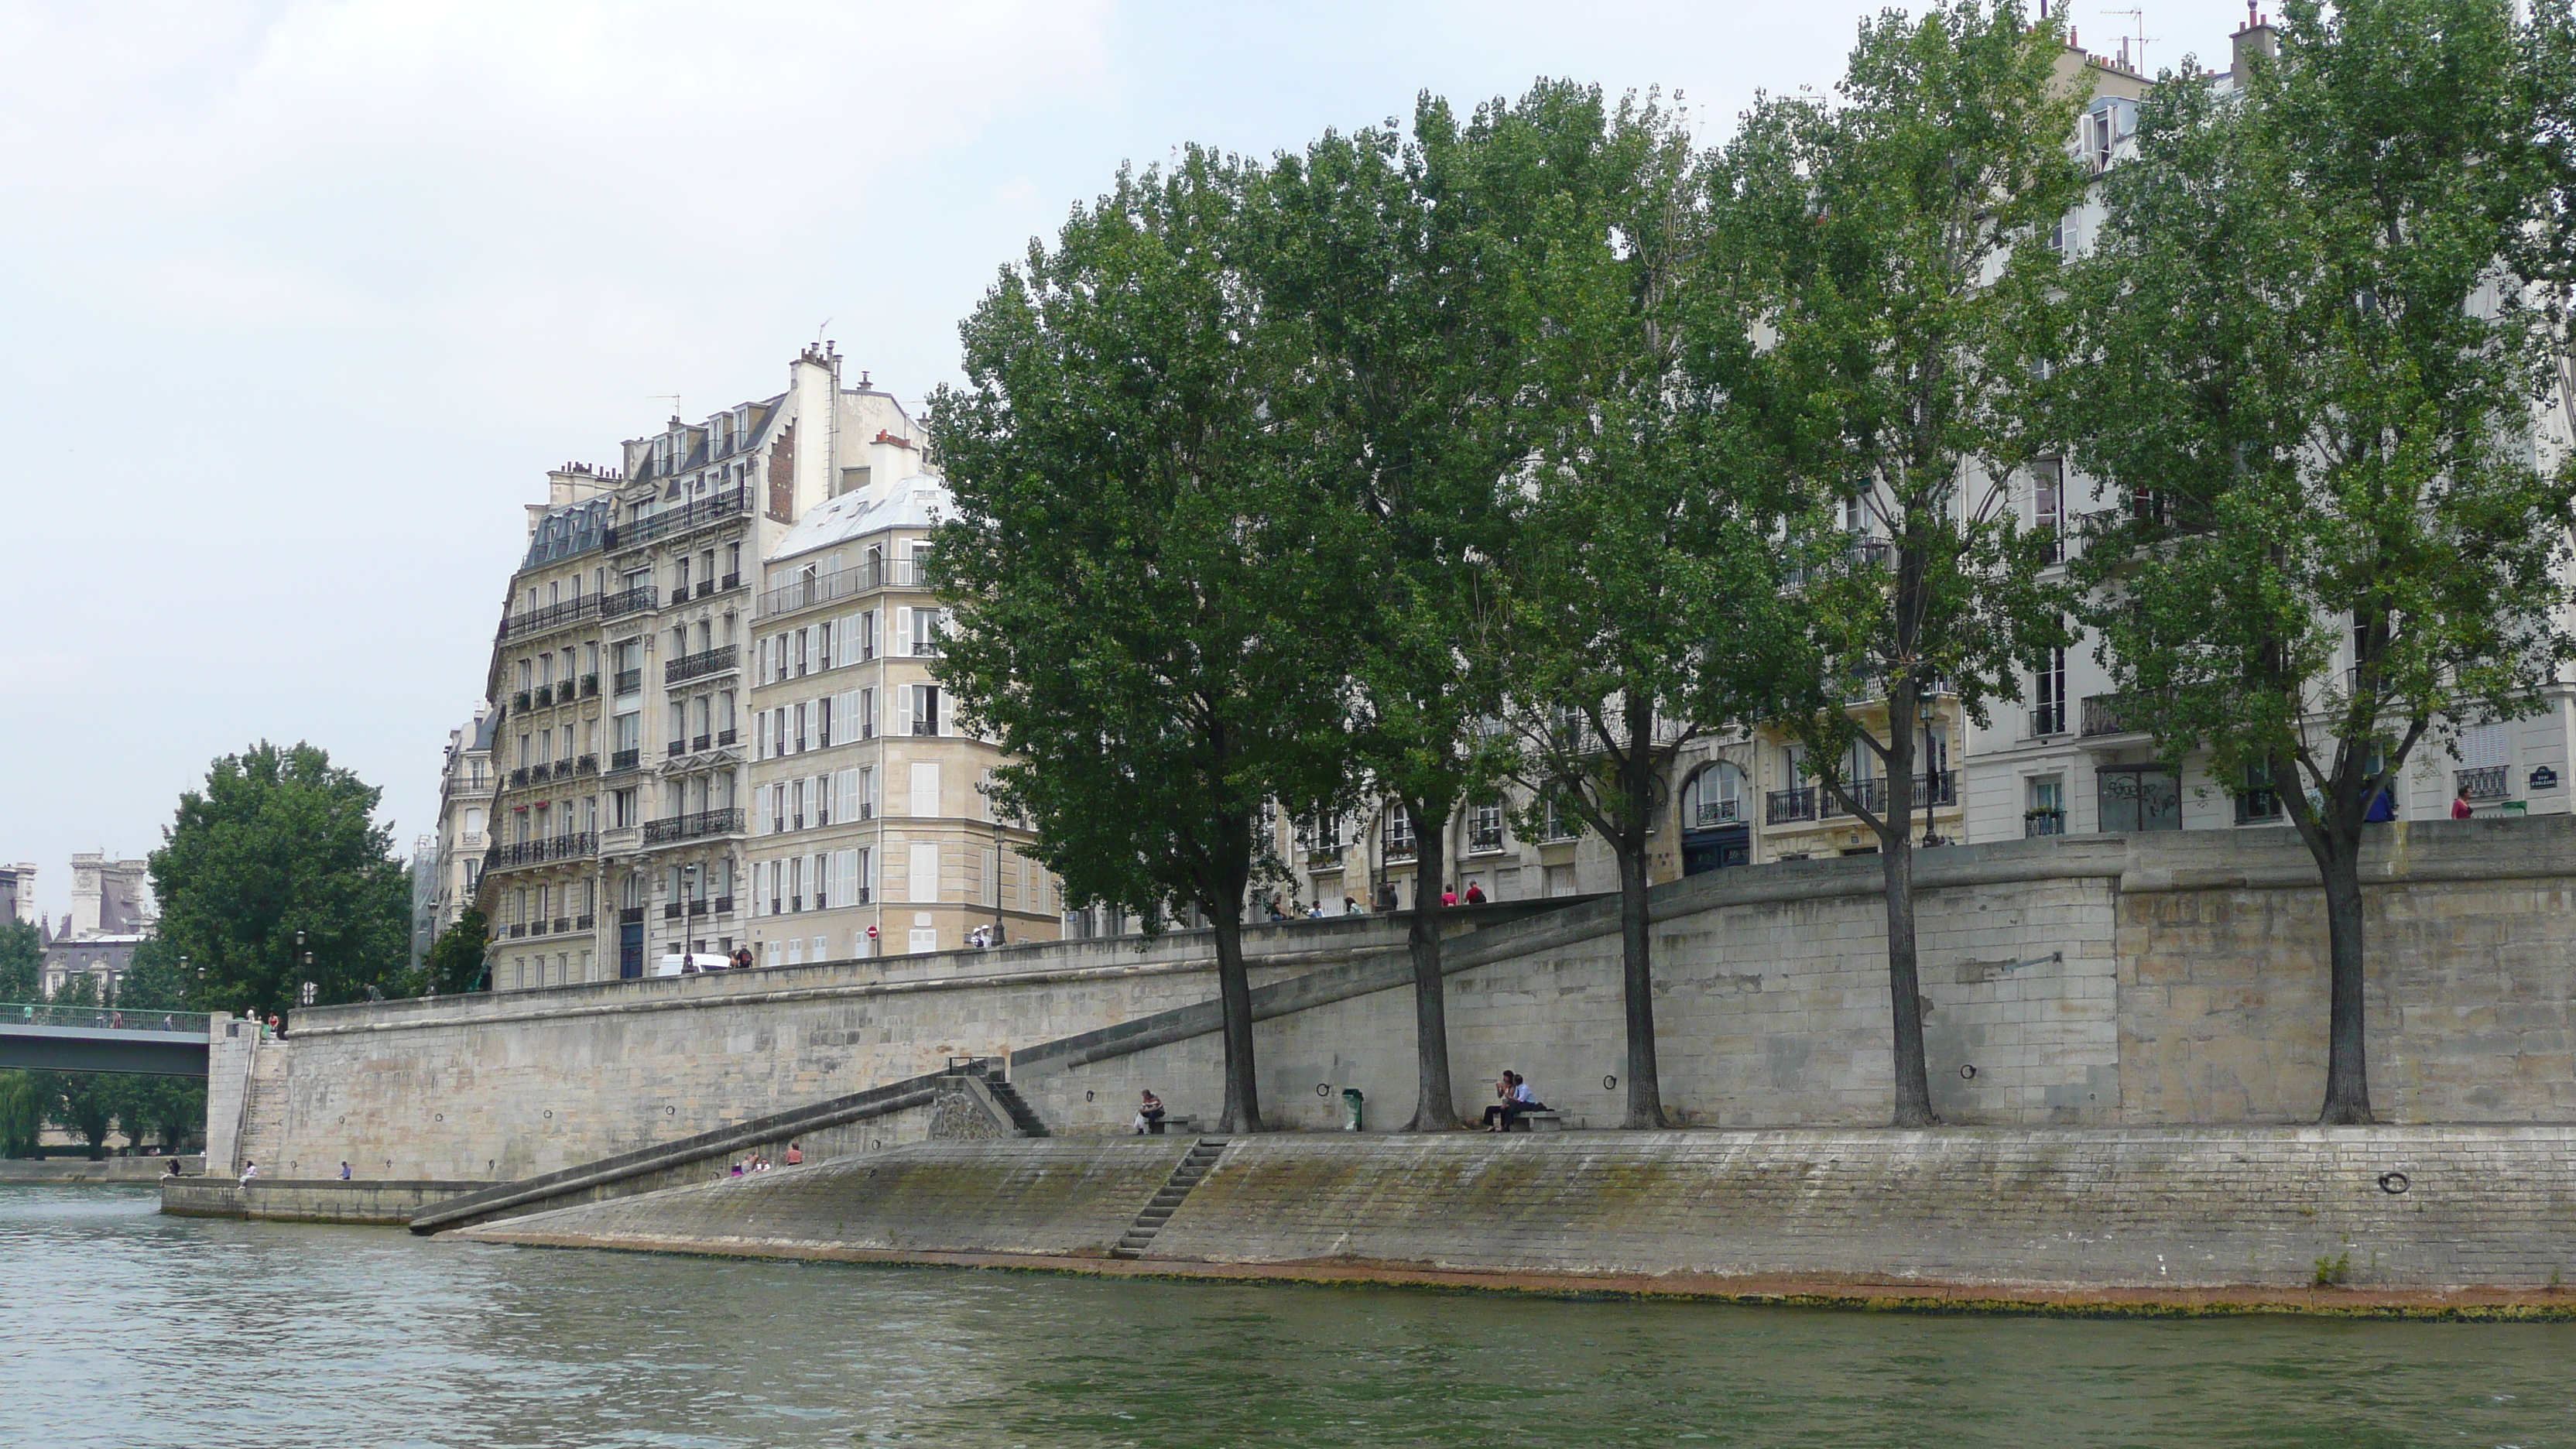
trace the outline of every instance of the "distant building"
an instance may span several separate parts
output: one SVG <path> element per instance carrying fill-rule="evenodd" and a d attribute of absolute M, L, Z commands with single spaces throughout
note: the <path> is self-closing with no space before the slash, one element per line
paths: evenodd
<path fill-rule="evenodd" d="M 146 860 L 110 860 L 102 853 L 83 853 L 72 856 L 73 886 L 72 909 L 45 948 L 43 985 L 48 996 L 61 991 L 76 974 L 96 976 L 103 993 L 113 993 L 130 969 L 135 948 L 149 937 L 158 918 L 150 893 Z"/>
<path fill-rule="evenodd" d="M 30 862 L 0 867 L 0 922 L 21 921 L 43 930 L 44 923 L 38 912 L 34 896 L 34 879 L 38 868 Z"/>

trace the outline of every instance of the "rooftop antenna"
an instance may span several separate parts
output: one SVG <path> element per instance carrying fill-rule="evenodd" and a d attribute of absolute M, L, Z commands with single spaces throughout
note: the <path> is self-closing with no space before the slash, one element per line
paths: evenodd
<path fill-rule="evenodd" d="M 819 349 L 825 341 L 825 332 L 828 328 L 832 319 L 827 316 L 818 326 L 815 347 Z"/>
<path fill-rule="evenodd" d="M 680 405 L 681 397 L 678 393 L 667 395 L 647 395 L 649 400 L 662 400 L 667 399 L 671 404 L 671 412 L 673 420 L 677 421 L 681 414 Z"/>
<path fill-rule="evenodd" d="M 2133 49 L 2129 57 L 2131 74 L 2146 75 L 2145 50 L 2151 38 L 2143 34 L 2143 8 L 2131 8 L 2123 10 L 2107 10 L 2102 13 L 2108 16 L 2128 16 L 2132 22 L 2132 33 Z"/>

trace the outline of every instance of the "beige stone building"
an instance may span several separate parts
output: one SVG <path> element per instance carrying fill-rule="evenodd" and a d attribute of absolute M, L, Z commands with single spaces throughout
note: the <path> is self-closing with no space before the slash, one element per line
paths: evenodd
<path fill-rule="evenodd" d="M 494 712 L 490 833 L 475 893 L 493 922 L 492 985 L 501 991 L 648 974 L 665 955 L 730 952 L 754 939 L 750 858 L 755 745 L 748 668 L 764 561 L 785 547 L 801 518 L 841 497 L 873 498 L 879 481 L 918 472 L 919 430 L 892 396 L 867 384 L 842 386 L 842 358 L 826 344 L 796 357 L 784 392 L 626 442 L 618 469 L 569 464 L 550 475 L 547 502 L 529 508 L 529 545 L 495 643 L 487 685 Z M 809 748 L 820 748 L 822 718 L 809 714 Z"/>
<path fill-rule="evenodd" d="M 938 654 L 943 614 L 923 581 L 922 552 L 949 499 L 943 483 L 920 469 L 908 437 L 889 428 L 871 441 L 881 457 L 783 536 L 767 562 L 752 645 L 750 936 L 761 964 L 784 964 L 955 949 L 973 940 L 1054 939 L 1060 926 L 1054 882 L 1024 858 L 1029 832 L 996 820 L 982 788 L 1001 758 L 994 746 L 964 731 L 929 667 Z"/>

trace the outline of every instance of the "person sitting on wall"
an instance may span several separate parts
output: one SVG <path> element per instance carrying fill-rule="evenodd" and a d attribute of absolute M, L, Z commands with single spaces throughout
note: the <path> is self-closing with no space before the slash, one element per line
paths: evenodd
<path fill-rule="evenodd" d="M 1148 1088 L 1142 1092 L 1142 1100 L 1134 1122 L 1135 1135 L 1162 1135 L 1164 1131 L 1164 1120 L 1167 1114 L 1164 1103 Z"/>
<path fill-rule="evenodd" d="M 241 1187 L 246 1188 L 258 1175 L 258 1170 L 255 1160 L 246 1162 L 239 1180 Z"/>
<path fill-rule="evenodd" d="M 801 1165 L 804 1160 L 800 1145 L 795 1142 L 791 1142 L 786 1152 L 785 1161 L 786 1165 L 791 1167 Z"/>
<path fill-rule="evenodd" d="M 173 1156 L 168 1160 L 167 1169 L 165 1175 L 174 1178 L 180 1176 L 180 1163 L 177 1157 Z"/>
<path fill-rule="evenodd" d="M 1343 901 L 1343 914 L 1347 916 L 1365 914 L 1365 912 L 1354 897 L 1346 895 Z"/>
<path fill-rule="evenodd" d="M 732 958 L 734 969 L 750 970 L 754 965 L 754 958 L 748 945 L 737 946 Z"/>

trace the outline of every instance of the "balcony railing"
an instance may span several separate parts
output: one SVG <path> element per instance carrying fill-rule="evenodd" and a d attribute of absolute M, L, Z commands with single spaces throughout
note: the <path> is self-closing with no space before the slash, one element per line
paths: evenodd
<path fill-rule="evenodd" d="M 2508 766 L 2500 765 L 2455 770 L 2455 788 L 2466 792 L 2468 798 L 2475 800 L 2501 800 L 2509 797 L 2510 791 Z"/>
<path fill-rule="evenodd" d="M 745 509 L 744 491 L 737 489 L 611 527 L 603 531 L 605 546 L 609 548 L 630 547 L 677 533 L 683 533 L 740 515 Z"/>
<path fill-rule="evenodd" d="M 1470 826 L 1468 847 L 1471 853 L 1487 853 L 1501 851 L 1504 847 L 1504 832 L 1499 824 L 1490 826 Z"/>
<path fill-rule="evenodd" d="M 523 787 L 529 783 L 530 777 L 530 767 L 515 767 L 509 774 L 509 785 L 514 788 Z"/>
<path fill-rule="evenodd" d="M 2130 720 L 2131 701 L 2119 693 L 2086 696 L 2081 703 L 2081 736 L 2085 738 L 2135 732 L 2136 727 Z"/>
<path fill-rule="evenodd" d="M 686 741 L 681 739 L 675 739 L 668 742 L 666 746 L 666 754 L 668 758 L 677 758 L 686 753 Z"/>
<path fill-rule="evenodd" d="M 671 591 L 670 603 L 674 606 L 684 604 L 689 600 L 689 590 L 687 585 L 683 584 L 674 587 Z"/>
<path fill-rule="evenodd" d="M 679 920 L 683 918 L 685 908 L 683 902 L 677 901 L 664 903 L 662 915 L 664 920 Z"/>
<path fill-rule="evenodd" d="M 523 635 L 588 618 L 601 611 L 602 595 L 592 594 L 551 604 L 510 616 L 505 622 L 502 632 L 504 638 Z"/>
<path fill-rule="evenodd" d="M 1343 858 L 1343 848 L 1340 844 L 1330 846 L 1309 846 L 1304 854 L 1308 865 L 1319 865 L 1338 864 Z"/>
<path fill-rule="evenodd" d="M 572 920 L 569 916 L 553 918 L 552 927 L 552 934 L 567 934 L 573 929 Z"/>
<path fill-rule="evenodd" d="M 532 709 L 550 707 L 554 701 L 554 692 L 551 683 L 537 687 L 533 692 L 530 701 Z"/>
<path fill-rule="evenodd" d="M 640 749 L 625 749 L 611 752 L 608 773 L 613 774 L 636 770 L 640 764 Z"/>
<path fill-rule="evenodd" d="M 1418 853 L 1418 845 L 1413 837 L 1387 840 L 1384 851 L 1384 859 L 1389 862 L 1402 862 L 1416 860 Z"/>
<path fill-rule="evenodd" d="M 1765 797 L 1765 823 L 1780 824 L 1817 819 L 1817 787 L 1806 786 L 1768 792 Z"/>
<path fill-rule="evenodd" d="M 530 690 L 522 689 L 514 693 L 511 697 L 511 710 L 515 713 L 524 713 L 530 708 L 531 694 Z"/>
<path fill-rule="evenodd" d="M 743 827 L 743 811 L 737 807 L 700 812 L 644 822 L 644 841 L 653 844 L 740 832 Z"/>
<path fill-rule="evenodd" d="M 922 571 L 912 559 L 895 559 L 799 578 L 764 593 L 761 614 L 769 616 L 828 602 L 885 587 L 909 588 L 922 586 Z"/>
<path fill-rule="evenodd" d="M 654 609 L 658 593 L 653 586 L 647 584 L 635 586 L 623 591 L 604 595 L 600 611 L 602 618 L 611 618 Z"/>
<path fill-rule="evenodd" d="M 698 581 L 695 586 L 695 596 L 701 598 L 709 597 L 714 594 L 716 587 L 715 581 L 711 578 Z"/>
<path fill-rule="evenodd" d="M 1695 813 L 1685 824 L 1685 828 L 1699 829 L 1738 823 L 1743 819 L 1741 799 L 1699 800 Z"/>
<path fill-rule="evenodd" d="M 727 645 L 671 660 L 666 664 L 665 685 L 679 683 L 729 671 L 738 667 L 739 646 Z"/>
<path fill-rule="evenodd" d="M 485 866 L 486 870 L 515 868 L 568 860 L 586 859 L 597 854 L 596 834 L 592 832 L 575 832 L 491 847 L 486 853 Z"/>
<path fill-rule="evenodd" d="M 740 586 L 741 576 L 739 572 L 730 572 L 723 576 L 720 587 L 724 590 L 730 591 Z"/>
<path fill-rule="evenodd" d="M 2061 809 L 2033 809 L 2025 812 L 2025 837 L 2036 837 L 2062 835 L 2065 830 L 2065 812 Z"/>
<path fill-rule="evenodd" d="M 736 744 L 738 740 L 738 731 L 732 728 L 727 728 L 716 732 L 715 743 L 719 746 L 730 746 Z"/>
<path fill-rule="evenodd" d="M 644 920 L 645 914 L 645 907 L 626 907 L 620 909 L 618 918 L 621 925 L 638 924 Z"/>
<path fill-rule="evenodd" d="M 2034 740 L 2066 733 L 2067 716 L 2064 702 L 2060 700 L 2035 706 L 2028 713 L 2029 734 Z"/>
<path fill-rule="evenodd" d="M 595 672 L 582 675 L 580 681 L 580 695 L 585 698 L 596 697 L 599 691 L 599 676 Z"/>
<path fill-rule="evenodd" d="M 615 676 L 615 693 L 621 696 L 640 692 L 643 671 L 639 668 L 618 670 Z"/>
<path fill-rule="evenodd" d="M 719 895 L 714 902 L 714 910 L 717 915 L 730 914 L 734 907 L 733 898 L 729 895 Z"/>
<path fill-rule="evenodd" d="M 694 736 L 691 742 L 691 751 L 706 751 L 712 746 L 712 737 L 708 734 L 701 734 Z"/>
<path fill-rule="evenodd" d="M 594 754 L 585 754 L 578 757 L 574 764 L 574 773 L 578 775 L 587 775 L 597 772 L 598 757 Z"/>

